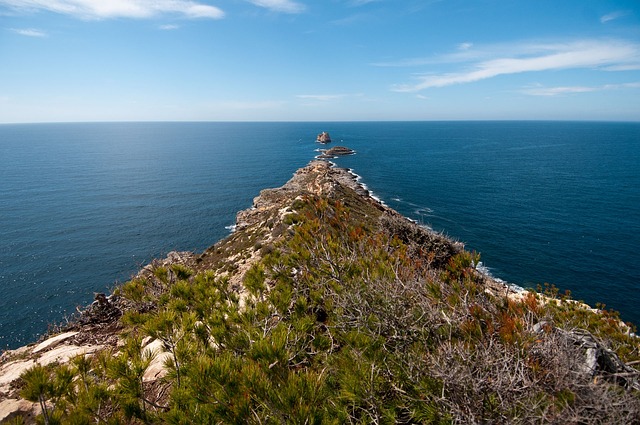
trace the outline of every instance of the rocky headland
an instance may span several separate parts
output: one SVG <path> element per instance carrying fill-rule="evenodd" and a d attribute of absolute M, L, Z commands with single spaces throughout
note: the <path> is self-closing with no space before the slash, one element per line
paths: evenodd
<path fill-rule="evenodd" d="M 238 213 L 235 232 L 201 253 L 175 252 L 146 266 L 112 294 L 96 294 L 96 300 L 67 325 L 36 343 L 3 353 L 0 359 L 0 422 L 35 423 L 37 415 L 46 423 L 295 423 L 361 423 L 640 423 L 639 373 L 640 347 L 630 327 L 620 322 L 615 312 L 594 310 L 549 288 L 544 294 L 515 290 L 477 270 L 478 255 L 465 251 L 463 244 L 420 226 L 372 198 L 352 174 L 325 161 L 311 161 L 280 188 L 263 190 L 249 209 Z"/>

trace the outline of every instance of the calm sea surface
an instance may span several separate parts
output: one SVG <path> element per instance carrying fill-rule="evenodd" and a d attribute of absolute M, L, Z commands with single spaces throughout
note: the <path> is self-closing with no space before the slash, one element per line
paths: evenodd
<path fill-rule="evenodd" d="M 109 291 L 116 282 L 123 282 L 152 259 L 173 250 L 201 251 L 229 233 L 237 211 L 249 207 L 262 188 L 280 186 L 317 154 L 316 133 L 328 130 L 336 144 L 356 149 L 357 155 L 336 159 L 337 165 L 352 168 L 375 195 L 403 214 L 460 240 L 481 253 L 483 262 L 495 276 L 527 288 L 546 281 L 573 292 L 574 297 L 592 304 L 601 302 L 622 312 L 623 319 L 640 324 L 640 257 L 640 123 L 531 122 L 435 122 L 341 123 L 129 123 L 0 125 L 0 348 L 13 348 L 35 340 L 53 323 L 93 300 L 93 293 Z"/>

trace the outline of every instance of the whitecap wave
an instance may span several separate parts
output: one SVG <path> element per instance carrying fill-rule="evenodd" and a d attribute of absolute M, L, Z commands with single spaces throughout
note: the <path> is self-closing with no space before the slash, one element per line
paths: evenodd
<path fill-rule="evenodd" d="M 474 268 L 483 275 L 484 275 L 501 284 L 515 292 L 525 292 L 526 290 L 518 285 L 508 282 L 500 278 L 496 277 L 492 274 L 491 269 L 485 265 L 482 261 L 480 261 L 474 265 Z"/>
<path fill-rule="evenodd" d="M 358 184 L 365 190 L 366 190 L 370 197 L 372 198 L 384 206 L 388 206 L 382 199 L 369 189 L 367 185 L 366 184 L 362 182 L 362 177 L 349 168 L 347 170 L 355 179 Z"/>
<path fill-rule="evenodd" d="M 425 207 L 418 207 L 414 212 L 415 214 L 420 215 L 430 215 L 434 212 L 431 208 Z"/>
<path fill-rule="evenodd" d="M 416 221 L 418 220 L 408 219 L 410 220 L 417 224 L 424 229 L 428 230 L 429 231 L 435 232 L 435 229 L 429 225 L 421 222 Z"/>

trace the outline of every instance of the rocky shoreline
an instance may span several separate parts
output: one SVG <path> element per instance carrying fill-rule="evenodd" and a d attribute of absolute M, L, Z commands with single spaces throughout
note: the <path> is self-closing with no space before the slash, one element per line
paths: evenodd
<path fill-rule="evenodd" d="M 327 161 L 317 160 L 296 171 L 292 178 L 280 188 L 263 190 L 253 201 L 252 207 L 237 214 L 235 232 L 201 253 L 170 252 L 165 259 L 155 260 L 132 278 L 153 281 L 155 271 L 161 268 L 168 271 L 168 282 L 177 282 L 180 270 L 187 268 L 196 272 L 209 270 L 228 280 L 231 289 L 237 292 L 241 300 L 247 295 L 243 283 L 246 273 L 282 240 L 292 233 L 295 224 L 296 202 L 304 198 L 328 199 L 345 205 L 354 219 L 383 228 L 406 245 L 408 252 L 420 253 L 429 252 L 429 260 L 435 267 L 446 268 L 448 260 L 465 249 L 463 244 L 411 222 L 394 210 L 373 198 L 348 170 L 334 167 Z M 3 352 L 0 358 L 0 423 L 20 416 L 28 423 L 34 423 L 34 418 L 41 411 L 38 404 L 21 398 L 21 374 L 35 365 L 65 364 L 78 356 L 90 357 L 102 352 L 118 353 L 123 344 L 121 316 L 132 309 L 154 309 L 153 305 L 133 305 L 117 288 L 112 295 L 97 294 L 95 302 L 80 313 L 76 320 L 54 335 L 49 335 L 38 343 Z M 561 336 L 576 345 L 584 347 L 583 373 L 591 376 L 603 370 L 610 374 L 625 375 L 625 387 L 639 389 L 637 371 L 621 361 L 614 351 L 603 345 L 590 334 L 569 332 L 559 329 Z M 158 353 L 144 373 L 142 380 L 151 393 L 150 399 L 159 400 L 167 389 L 160 379 L 166 375 L 165 362 L 169 355 L 160 341 L 146 337 L 142 347 Z M 472 270 L 488 295 L 517 301 L 527 299 L 527 293 L 515 290 L 478 270 Z M 353 154 L 352 150 L 341 146 L 324 151 L 324 155 Z M 542 332 L 553 324 L 540 322 L 538 329 L 532 332 Z M 576 307 L 588 310 L 588 306 L 581 305 Z"/>

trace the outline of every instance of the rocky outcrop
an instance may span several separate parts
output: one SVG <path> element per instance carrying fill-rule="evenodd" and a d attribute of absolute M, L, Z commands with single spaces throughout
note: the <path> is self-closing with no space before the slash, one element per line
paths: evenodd
<path fill-rule="evenodd" d="M 103 344 L 79 344 L 73 339 L 81 332 L 66 332 L 49 338 L 34 346 L 23 347 L 16 350 L 4 352 L 0 358 L 0 423 L 16 417 L 21 417 L 28 423 L 34 423 L 35 417 L 41 412 L 38 404 L 21 399 L 19 394 L 20 384 L 20 376 L 26 371 L 36 365 L 46 366 L 53 364 L 65 364 L 75 357 L 80 356 L 90 356 L 105 348 Z"/>
<path fill-rule="evenodd" d="M 129 307 L 125 300 L 115 295 L 96 293 L 94 302 L 85 309 L 79 311 L 67 326 L 58 326 L 59 332 L 51 334 L 37 343 L 11 350 L 4 351 L 0 357 L 0 424 L 19 417 L 29 424 L 35 423 L 35 417 L 42 412 L 38 404 L 20 398 L 21 375 L 30 368 L 37 365 L 45 366 L 55 364 L 65 364 L 77 356 L 92 356 L 101 351 L 108 349 L 117 350 L 121 340 L 119 334 L 122 328 L 118 320 Z M 154 361 L 144 376 L 145 382 L 153 382 L 165 375 L 163 362 L 167 355 L 158 341 L 146 340 L 143 349 L 152 349 L 155 353 Z M 154 267 L 176 264 L 191 265 L 197 264 L 193 253 L 181 252 L 170 252 L 165 259 L 155 260 L 139 272 L 137 276 L 150 275 Z"/>
<path fill-rule="evenodd" d="M 325 132 L 321 132 L 323 133 L 318 134 L 316 141 L 320 143 L 329 143 L 332 141 L 330 136 L 329 133 Z"/>
<path fill-rule="evenodd" d="M 315 158 L 320 159 L 329 159 L 334 158 L 340 156 L 344 156 L 351 155 L 355 154 L 355 151 L 347 147 L 341 146 L 336 146 L 326 150 L 321 150 L 322 153 Z"/>
<path fill-rule="evenodd" d="M 619 384 L 624 387 L 640 391 L 640 375 L 637 370 L 624 363 L 614 351 L 606 347 L 591 333 L 583 329 L 576 329 L 566 330 L 554 327 L 552 323 L 545 321 L 540 321 L 532 327 L 534 332 L 541 335 L 547 332 L 551 331 L 561 340 L 575 347 L 578 355 L 575 359 L 576 363 L 576 373 L 580 373 L 590 380 L 597 376 L 610 380 Z"/>
<path fill-rule="evenodd" d="M 262 190 L 259 196 L 254 199 L 252 208 L 237 213 L 236 225 L 237 231 L 252 225 L 258 224 L 269 218 L 274 218 L 272 213 L 276 211 L 286 212 L 288 206 L 297 196 L 306 195 L 325 196 L 332 197 L 336 196 L 336 190 L 340 186 L 356 192 L 360 195 L 366 197 L 365 202 L 378 205 L 380 204 L 369 196 L 368 192 L 357 182 L 355 176 L 344 169 L 332 168 L 330 164 L 324 161 L 313 161 L 307 166 L 298 170 L 292 178 L 280 188 Z"/>

